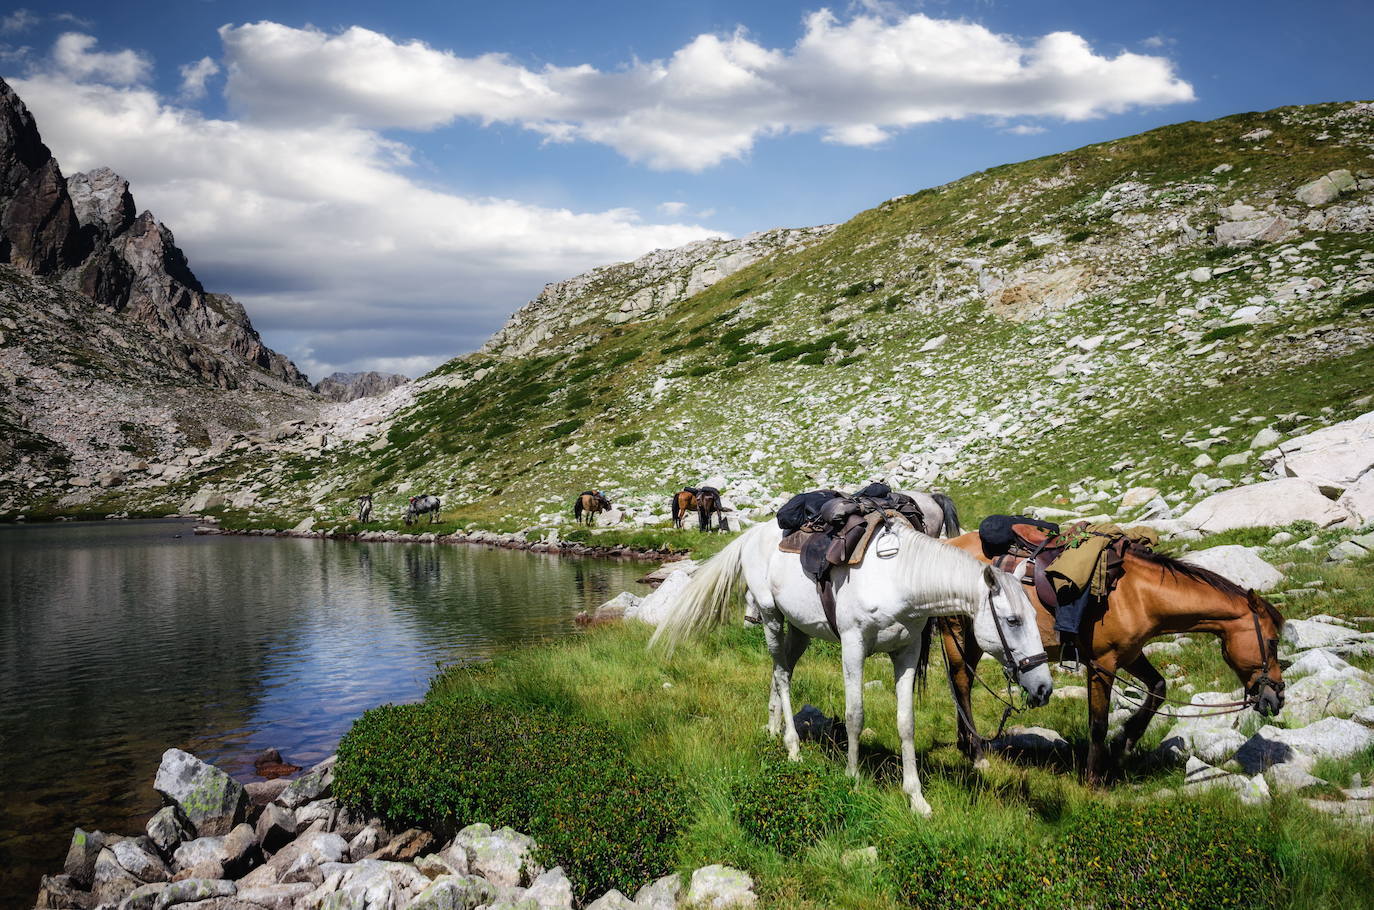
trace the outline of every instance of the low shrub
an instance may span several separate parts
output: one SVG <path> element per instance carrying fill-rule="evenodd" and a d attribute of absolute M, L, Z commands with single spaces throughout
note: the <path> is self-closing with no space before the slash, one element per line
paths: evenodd
<path fill-rule="evenodd" d="M 985 234 L 980 234 L 972 237 L 965 241 L 963 245 L 966 247 L 971 247 L 976 246 L 985 242 L 989 239 L 989 235 Z"/>
<path fill-rule="evenodd" d="M 1215 328 L 1203 334 L 1201 341 L 1206 342 L 1223 339 L 1247 333 L 1251 330 L 1252 326 L 1248 324 L 1235 324 L 1233 325 L 1226 325 Z"/>
<path fill-rule="evenodd" d="M 624 447 L 632 445 L 641 441 L 645 438 L 645 434 L 640 431 L 635 431 L 618 435 L 614 437 L 612 441 L 614 446 L 619 447 Z"/>
<path fill-rule="evenodd" d="M 546 438 L 550 440 L 561 438 L 574 432 L 582 426 L 585 421 L 581 419 L 571 419 L 557 424 L 550 428 L 546 434 Z"/>
<path fill-rule="evenodd" d="M 340 742 L 334 789 L 340 803 L 380 817 L 393 827 L 420 826 L 447 836 L 469 823 L 508 825 L 536 839 L 541 864 L 564 866 L 581 900 L 615 887 L 627 893 L 671 869 L 675 860 L 675 840 L 687 806 L 681 788 L 669 778 L 634 766 L 625 757 L 625 748 L 610 730 L 544 708 L 492 702 L 469 696 L 434 699 L 418 704 L 379 707 L 363 714 Z"/>
<path fill-rule="evenodd" d="M 1066 236 L 1066 241 L 1072 243 L 1076 243 L 1084 241 L 1093 235 L 1093 231 L 1085 229 L 1073 232 Z"/>
<path fill-rule="evenodd" d="M 888 845 L 887 873 L 899 897 L 911 906 L 1056 908 L 1066 906 L 1129 908 L 1272 908 L 1282 903 L 1281 873 L 1267 825 L 1256 826 L 1222 808 L 1196 803 L 1110 805 L 1097 803 L 1067 818 L 1059 837 L 1035 845 L 1010 835 L 986 841 L 971 833 L 948 840 L 918 838 Z"/>
<path fill-rule="evenodd" d="M 1079 879 L 1080 894 L 1092 896 L 1097 905 L 1125 908 L 1246 908 L 1254 910 L 1279 904 L 1281 881 L 1269 824 L 1247 824 L 1231 810 L 1194 803 L 1167 803 L 1155 805 L 1097 805 L 1072 817 L 1065 837 L 1057 845 L 1061 866 Z"/>
<path fill-rule="evenodd" d="M 642 351 L 635 349 L 629 349 L 619 353 L 606 364 L 606 369 L 611 369 L 628 363 L 635 360 L 641 356 Z"/>
<path fill-rule="evenodd" d="M 804 849 L 828 834 L 843 827 L 857 807 L 853 784 L 835 764 L 789 761 L 780 747 L 771 743 L 765 747 L 757 770 L 736 782 L 732 789 L 733 805 L 737 821 L 744 832 L 784 854 L 791 854 Z"/>
<path fill-rule="evenodd" d="M 990 248 L 999 248 L 1012 242 L 1012 238 L 1002 237 L 1004 238 L 998 238 L 993 240 L 988 244 Z"/>

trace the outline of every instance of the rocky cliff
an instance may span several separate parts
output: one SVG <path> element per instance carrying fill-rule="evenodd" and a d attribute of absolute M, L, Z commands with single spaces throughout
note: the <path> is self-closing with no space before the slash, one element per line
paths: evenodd
<path fill-rule="evenodd" d="M 369 371 L 352 373 L 336 372 L 327 377 L 315 386 L 315 391 L 323 397 L 333 402 L 348 402 L 361 398 L 382 395 L 397 387 L 410 381 L 408 377 L 402 375 Z"/>
<path fill-rule="evenodd" d="M 239 303 L 226 295 L 208 293 L 196 277 L 170 231 L 149 212 L 138 213 L 127 182 L 106 167 L 65 178 L 41 137 L 33 117 L 12 89 L 0 79 L 0 259 L 22 273 L 52 278 L 89 298 L 93 303 L 183 345 L 183 361 L 201 380 L 224 389 L 256 384 L 256 379 L 231 360 L 294 385 L 307 386 L 307 379 L 290 360 L 265 346 Z"/>
<path fill-rule="evenodd" d="M 0 508 L 43 502 L 58 509 L 77 506 L 103 489 L 152 490 L 186 472 L 236 435 L 317 412 L 321 404 L 294 363 L 264 345 L 240 304 L 229 296 L 205 291 L 167 227 L 147 211 L 139 215 L 127 181 L 105 167 L 65 178 L 22 101 L 0 80 L 0 416 Z"/>

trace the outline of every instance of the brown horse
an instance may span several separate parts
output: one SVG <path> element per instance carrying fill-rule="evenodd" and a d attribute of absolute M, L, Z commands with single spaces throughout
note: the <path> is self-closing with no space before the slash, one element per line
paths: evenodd
<path fill-rule="evenodd" d="M 703 486 L 696 492 L 696 507 L 698 514 L 700 531 L 712 531 L 711 518 L 713 514 L 717 516 L 716 531 L 728 531 L 729 527 L 720 492 L 716 488 Z"/>
<path fill-rule="evenodd" d="M 672 498 L 671 509 L 672 520 L 674 528 L 681 529 L 686 515 L 697 509 L 697 489 L 688 487 L 674 494 Z"/>
<path fill-rule="evenodd" d="M 608 497 L 598 491 L 590 490 L 584 492 L 578 496 L 574 503 L 573 512 L 574 518 L 580 523 L 584 523 L 590 526 L 594 524 L 596 514 L 603 511 L 608 511 L 612 508 L 612 504 Z"/>
<path fill-rule="evenodd" d="M 1247 701 L 1262 717 L 1277 714 L 1284 704 L 1284 685 L 1278 660 L 1278 643 L 1284 619 L 1268 601 L 1211 571 L 1145 549 L 1131 548 L 1125 554 L 1125 572 L 1105 607 L 1089 608 L 1079 635 L 1079 646 L 1087 677 L 1090 742 L 1084 775 L 1089 785 L 1101 784 L 1117 756 L 1109 754 L 1106 745 L 1111 690 L 1117 673 L 1124 669 L 1141 682 L 1148 693 L 1137 711 L 1127 720 L 1118 746 L 1122 755 L 1139 741 L 1154 713 L 1165 700 L 1166 681 L 1142 653 L 1145 643 L 1167 633 L 1206 632 L 1221 638 L 1222 654 L 1243 685 Z M 956 702 L 960 749 L 971 759 L 980 759 L 987 745 L 972 725 L 971 690 L 981 651 L 963 623 L 945 620 L 942 624 L 943 641 Z M 1058 658 L 1057 634 L 1053 630 L 1054 618 L 1041 603 L 1032 585 L 1026 591 L 1037 609 L 1037 620 L 1047 652 Z M 968 533 L 947 542 L 987 562 L 977 533 Z"/>

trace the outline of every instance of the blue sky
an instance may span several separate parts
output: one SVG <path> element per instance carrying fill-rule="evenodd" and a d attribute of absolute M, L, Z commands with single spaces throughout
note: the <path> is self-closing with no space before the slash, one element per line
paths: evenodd
<path fill-rule="evenodd" d="M 476 346 L 547 281 L 698 237 L 842 220 L 881 201 L 993 165 L 1047 154 L 1169 123 L 1291 104 L 1374 97 L 1374 3 L 867 2 L 856 4 L 737 3 L 311 3 L 131 2 L 0 8 L 3 73 L 30 105 L 67 174 L 105 163 L 131 179 L 136 198 L 171 227 L 207 286 L 242 298 L 266 339 L 316 377 L 332 369 L 389 368 L 414 374 Z"/>

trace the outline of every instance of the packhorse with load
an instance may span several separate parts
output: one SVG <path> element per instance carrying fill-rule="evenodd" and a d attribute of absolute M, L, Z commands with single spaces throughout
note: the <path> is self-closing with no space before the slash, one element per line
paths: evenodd
<path fill-rule="evenodd" d="M 609 498 L 597 490 L 587 490 L 578 495 L 574 502 L 573 513 L 575 520 L 590 526 L 595 524 L 595 516 L 601 512 L 608 511 L 613 507 Z"/>
<path fill-rule="evenodd" d="M 1267 600 L 1216 573 L 1154 551 L 1153 531 L 1081 523 L 1065 528 L 1019 516 L 993 516 L 983 522 L 978 533 L 963 534 L 949 543 L 970 555 L 1017 577 L 1036 607 L 1036 622 L 1048 652 L 1057 659 L 1074 656 L 1083 666 L 1087 681 L 1090 742 L 1083 776 L 1091 784 L 1103 783 L 1119 758 L 1139 741 L 1154 714 L 1166 712 L 1166 681 L 1142 651 L 1149 640 L 1168 633 L 1205 632 L 1221 638 L 1223 656 L 1243 686 L 1244 698 L 1229 703 L 1208 705 L 1207 713 L 1233 713 L 1251 708 L 1264 717 L 1276 715 L 1284 704 L 1284 684 L 1277 651 L 1284 619 Z M 983 646 L 966 620 L 955 616 L 941 625 L 955 703 L 960 747 L 975 762 L 987 748 L 972 720 L 971 695 Z M 1136 710 L 1126 722 L 1115 749 L 1109 750 L 1106 742 L 1112 690 L 1121 670 L 1128 671 L 1144 687 Z M 1194 708 L 1185 716 L 1201 716 Z"/>

